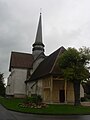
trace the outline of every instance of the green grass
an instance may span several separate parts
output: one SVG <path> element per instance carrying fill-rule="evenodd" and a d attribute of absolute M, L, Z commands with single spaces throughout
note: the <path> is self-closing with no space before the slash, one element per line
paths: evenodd
<path fill-rule="evenodd" d="M 24 107 L 20 107 L 19 104 L 20 103 L 21 103 L 25 100 L 23 99 L 10 99 L 0 98 L 0 103 L 5 107 L 8 109 L 21 112 L 28 113 L 44 114 L 52 114 L 61 115 L 70 114 L 68 115 L 73 114 L 90 114 L 90 107 L 80 106 L 66 105 L 62 105 L 58 104 L 60 105 L 52 104 L 48 105 L 48 107 L 46 108 L 32 108 L 26 107 L 28 108 Z"/>

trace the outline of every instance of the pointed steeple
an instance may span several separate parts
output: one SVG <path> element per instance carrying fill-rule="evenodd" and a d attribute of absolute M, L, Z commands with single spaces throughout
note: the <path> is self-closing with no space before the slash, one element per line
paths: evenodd
<path fill-rule="evenodd" d="M 39 20 L 38 27 L 36 35 L 35 43 L 33 45 L 33 50 L 32 48 L 34 58 L 36 59 L 41 53 L 44 53 L 44 45 L 42 41 L 42 25 L 41 12 L 40 15 Z"/>
<path fill-rule="evenodd" d="M 41 16 L 41 12 L 40 15 L 38 27 L 36 37 L 35 44 L 42 43 L 42 23 Z"/>

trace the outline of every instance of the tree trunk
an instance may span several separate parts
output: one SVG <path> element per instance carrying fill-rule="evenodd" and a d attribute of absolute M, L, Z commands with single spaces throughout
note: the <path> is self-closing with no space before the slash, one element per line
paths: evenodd
<path fill-rule="evenodd" d="M 74 80 L 74 84 L 73 82 L 74 88 L 74 101 L 75 99 L 74 104 L 75 106 L 80 105 L 80 81 L 78 80 Z"/>

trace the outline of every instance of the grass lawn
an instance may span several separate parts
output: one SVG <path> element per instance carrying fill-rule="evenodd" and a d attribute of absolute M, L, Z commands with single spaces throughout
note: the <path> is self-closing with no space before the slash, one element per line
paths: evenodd
<path fill-rule="evenodd" d="M 49 104 L 48 107 L 44 108 L 35 108 L 25 107 L 21 107 L 20 108 L 19 103 L 21 103 L 25 100 L 23 99 L 9 99 L 1 98 L 0 96 L 0 103 L 5 107 L 8 109 L 21 112 L 27 113 L 31 113 L 44 114 L 54 114 L 58 115 L 73 114 L 90 114 L 90 107 L 83 106 L 79 106 L 67 105 L 62 105 L 58 104 L 60 105 L 53 104 Z"/>

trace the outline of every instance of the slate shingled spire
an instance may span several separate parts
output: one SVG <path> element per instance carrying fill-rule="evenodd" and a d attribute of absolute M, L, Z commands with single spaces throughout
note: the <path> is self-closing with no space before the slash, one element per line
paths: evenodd
<path fill-rule="evenodd" d="M 35 43 L 33 45 L 33 50 L 32 48 L 34 59 L 35 59 L 42 53 L 44 53 L 44 45 L 42 41 L 42 25 L 41 12 L 40 15 L 38 27 L 36 35 Z"/>

